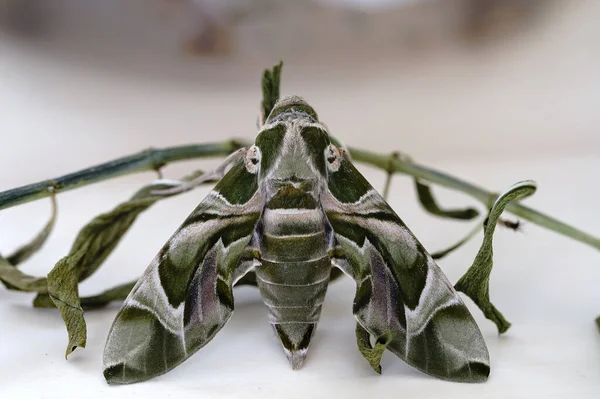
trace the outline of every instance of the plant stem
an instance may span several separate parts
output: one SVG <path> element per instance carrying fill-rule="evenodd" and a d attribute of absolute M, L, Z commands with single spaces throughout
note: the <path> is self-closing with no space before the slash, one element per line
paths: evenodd
<path fill-rule="evenodd" d="M 155 170 L 159 171 L 165 165 L 173 162 L 207 157 L 228 155 L 246 144 L 240 141 L 230 140 L 224 142 L 182 146 L 159 149 L 151 148 L 132 155 L 117 159 L 56 178 L 0 192 L 0 210 L 49 196 L 51 192 L 51 186 L 56 194 L 94 183 L 129 174 Z"/>
<path fill-rule="evenodd" d="M 498 195 L 475 185 L 410 161 L 406 161 L 391 155 L 380 154 L 355 148 L 348 148 L 354 160 L 372 165 L 385 170 L 389 170 L 391 164 L 396 172 L 407 174 L 469 195 L 483 203 L 488 209 L 493 204 Z M 600 239 L 573 227 L 552 217 L 518 203 L 513 202 L 506 207 L 506 211 L 538 225 L 554 231 L 600 250 Z"/>
<path fill-rule="evenodd" d="M 55 194 L 119 176 L 146 171 L 157 170 L 169 163 L 186 160 L 217 156 L 224 156 L 249 143 L 241 140 L 229 140 L 224 142 L 173 147 L 161 149 L 150 149 L 60 177 L 6 191 L 0 193 L 0 210 L 49 196 L 52 192 L 48 188 L 53 186 Z M 387 171 L 393 171 L 405 174 L 437 184 L 469 195 L 483 203 L 488 209 L 493 203 L 498 195 L 475 185 L 397 156 L 376 153 L 355 148 L 348 149 L 354 160 L 374 166 Z M 510 203 L 506 210 L 521 218 L 564 235 L 600 250 L 600 239 L 577 229 L 552 217 L 517 203 Z"/>

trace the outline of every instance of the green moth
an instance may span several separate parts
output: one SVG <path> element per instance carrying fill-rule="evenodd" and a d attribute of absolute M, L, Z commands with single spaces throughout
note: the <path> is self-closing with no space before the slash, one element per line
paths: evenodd
<path fill-rule="evenodd" d="M 232 288 L 246 273 L 254 273 L 272 325 L 293 368 L 301 367 L 316 328 L 330 277 L 337 268 L 356 281 L 356 291 L 353 307 L 359 330 L 409 364 L 425 373 L 442 379 L 464 382 L 482 382 L 489 376 L 489 355 L 481 333 L 465 305 L 432 258 L 385 201 L 356 169 L 345 151 L 332 143 L 326 129 L 313 109 L 299 97 L 289 97 L 278 101 L 268 117 L 263 119 L 255 144 L 228 157 L 226 164 L 231 166 L 216 186 L 191 214 L 160 251 L 130 293 L 111 328 L 104 352 L 104 376 L 110 384 L 124 384 L 142 381 L 162 374 L 177 366 L 212 339 L 230 318 L 234 307 Z"/>

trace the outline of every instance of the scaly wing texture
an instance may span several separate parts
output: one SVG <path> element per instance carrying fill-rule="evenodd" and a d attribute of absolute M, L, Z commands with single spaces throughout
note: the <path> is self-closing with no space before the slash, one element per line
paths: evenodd
<path fill-rule="evenodd" d="M 251 239 L 264 204 L 257 186 L 256 175 L 247 172 L 241 159 L 223 178 L 215 188 L 198 206 L 164 246 L 137 283 L 125 302 L 111 328 L 104 352 L 104 376 L 110 384 L 126 384 L 145 380 L 164 373 L 175 367 L 211 340 L 231 316 L 233 309 L 232 285 L 248 271 L 253 262 L 239 262 L 242 253 Z"/>
<path fill-rule="evenodd" d="M 328 189 L 322 196 L 322 204 L 335 236 L 347 259 L 348 267 L 344 267 L 345 262 L 338 262 L 345 272 L 354 276 L 357 287 L 353 310 L 359 324 L 380 342 L 388 342 L 387 348 L 412 366 L 430 375 L 447 380 L 466 382 L 479 382 L 487 379 L 489 372 L 489 357 L 485 342 L 477 325 L 459 296 L 428 253 L 385 201 L 356 169 L 348 159 L 343 158 L 338 170 L 328 174 Z"/>

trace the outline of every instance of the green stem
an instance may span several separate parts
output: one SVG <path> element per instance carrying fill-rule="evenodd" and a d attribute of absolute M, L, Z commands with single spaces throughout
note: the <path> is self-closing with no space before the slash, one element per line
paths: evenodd
<path fill-rule="evenodd" d="M 351 147 L 349 150 L 354 160 L 371 165 L 389 171 L 391 162 L 395 171 L 425 180 L 469 195 L 480 201 L 488 208 L 493 204 L 498 195 L 475 185 L 410 161 L 406 161 L 391 155 L 380 154 Z M 600 250 L 600 239 L 547 215 L 518 203 L 513 202 L 506 207 L 507 211 L 521 218 L 591 246 Z"/>
<path fill-rule="evenodd" d="M 17 188 L 0 193 L 0 210 L 49 196 L 52 191 L 47 189 L 53 186 L 55 194 L 119 176 L 146 171 L 157 170 L 169 163 L 179 161 L 216 156 L 224 156 L 249 143 L 237 140 L 230 140 L 219 143 L 202 144 L 156 149 L 149 149 L 136 154 L 111 161 L 57 178 Z M 386 171 L 393 171 L 405 174 L 465 193 L 480 201 L 489 209 L 498 195 L 475 185 L 394 155 L 381 154 L 350 147 L 350 152 L 354 160 L 380 168 Z M 600 239 L 577 229 L 552 217 L 517 203 L 512 203 L 505 209 L 521 218 L 569 237 L 600 250 Z"/>
<path fill-rule="evenodd" d="M 224 156 L 247 144 L 236 140 L 231 140 L 224 142 L 182 146 L 159 149 L 151 148 L 132 155 L 117 159 L 56 178 L 0 192 L 0 210 L 50 196 L 52 187 L 57 194 L 63 192 L 94 183 L 125 175 L 153 170 L 158 171 L 168 163 L 192 159 L 216 156 Z"/>

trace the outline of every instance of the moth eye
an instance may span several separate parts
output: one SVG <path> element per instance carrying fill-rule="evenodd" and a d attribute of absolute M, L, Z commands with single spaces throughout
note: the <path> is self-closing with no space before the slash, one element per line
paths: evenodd
<path fill-rule="evenodd" d="M 248 150 L 246 154 L 245 164 L 247 169 L 251 173 L 257 173 L 259 166 L 261 158 L 261 151 L 257 146 L 253 145 Z"/>
<path fill-rule="evenodd" d="M 331 143 L 325 150 L 325 157 L 327 161 L 327 166 L 330 171 L 334 172 L 338 170 L 341 162 L 340 158 L 340 154 L 338 148 Z"/>

